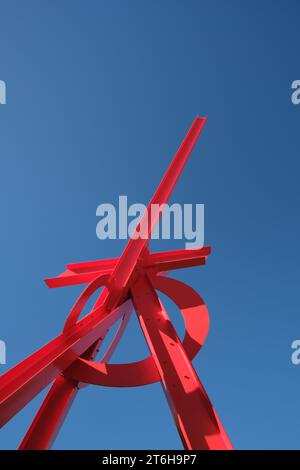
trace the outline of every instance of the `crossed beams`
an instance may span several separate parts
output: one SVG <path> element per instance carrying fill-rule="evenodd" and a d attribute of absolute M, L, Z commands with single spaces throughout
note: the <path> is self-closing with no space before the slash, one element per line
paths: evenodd
<path fill-rule="evenodd" d="M 197 117 L 181 145 L 152 199 L 136 230 L 120 258 L 67 265 L 67 270 L 55 278 L 47 279 L 46 284 L 50 287 L 59 287 L 80 284 L 88 284 L 69 314 L 61 334 L 5 374 L 0 377 L 0 427 L 8 421 L 52 381 L 52 386 L 20 446 L 20 449 L 43 449 L 50 448 L 64 420 L 79 389 L 89 383 L 111 386 L 134 386 L 161 381 L 185 449 L 232 449 L 231 444 L 190 361 L 201 347 L 208 330 L 208 312 L 202 299 L 188 286 L 160 275 L 164 271 L 205 264 L 211 248 L 207 247 L 197 250 L 180 250 L 163 253 L 149 253 L 148 242 L 161 214 L 163 204 L 167 203 L 186 162 L 204 126 L 206 119 Z M 109 360 L 121 337 L 132 310 L 132 302 L 151 353 L 148 359 L 132 364 L 108 364 Z M 161 290 L 175 300 L 181 309 L 185 319 L 187 333 L 182 344 L 156 293 L 156 289 Z M 94 361 L 109 328 L 121 318 L 121 324 L 107 352 L 98 363 Z M 87 301 L 99 288 L 103 288 L 91 312 L 83 318 L 78 319 Z M 141 238 L 137 236 L 142 226 L 147 226 L 148 238 Z M 152 204 L 161 207 L 153 218 L 150 209 Z"/>

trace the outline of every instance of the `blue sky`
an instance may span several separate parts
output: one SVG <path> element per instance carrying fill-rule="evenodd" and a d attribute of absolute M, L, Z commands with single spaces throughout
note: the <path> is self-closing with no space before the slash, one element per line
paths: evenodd
<path fill-rule="evenodd" d="M 236 448 L 299 448 L 299 402 L 300 368 L 291 364 L 291 342 L 300 338 L 299 293 L 299 139 L 300 107 L 291 103 L 291 83 L 299 78 L 299 2 L 278 0 L 136 1 L 2 0 L 0 4 L 0 79 L 7 83 L 7 104 L 0 107 L 1 251 L 1 308 L 0 339 L 7 343 L 7 366 L 0 365 L 1 374 L 59 333 L 69 310 L 81 289 L 77 287 L 54 290 L 47 289 L 42 280 L 62 272 L 66 263 L 117 256 L 122 252 L 124 241 L 100 241 L 96 236 L 96 207 L 103 202 L 117 203 L 119 195 L 126 194 L 130 202 L 148 202 L 186 131 L 197 114 L 209 116 L 207 125 L 174 193 L 172 202 L 205 204 L 205 241 L 214 249 L 207 266 L 173 274 L 195 287 L 207 302 L 211 318 L 211 329 L 204 347 L 195 361 L 195 366 Z M 113 449 L 173 449 L 181 446 L 160 384 L 134 389 L 87 388 L 79 394 L 54 448 Z M 16 448 L 42 400 L 40 396 L 0 431 L 0 448 Z M 114 358 L 116 362 L 131 361 L 144 357 L 149 353 L 134 317 Z M 183 242 L 161 241 L 154 249 L 183 248 Z M 182 322 L 177 311 L 170 306 L 169 313 L 182 334 Z"/>

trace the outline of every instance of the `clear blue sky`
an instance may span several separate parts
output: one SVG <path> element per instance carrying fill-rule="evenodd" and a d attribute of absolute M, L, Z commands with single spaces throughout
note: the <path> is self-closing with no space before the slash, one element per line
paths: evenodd
<path fill-rule="evenodd" d="M 0 5 L 0 79 L 7 82 L 7 104 L 0 107 L 1 312 L 0 338 L 7 343 L 7 366 L 0 366 L 1 374 L 59 333 L 80 288 L 48 290 L 41 280 L 60 273 L 66 263 L 117 256 L 122 252 L 124 241 L 101 241 L 96 238 L 96 207 L 103 202 L 117 202 L 118 194 L 126 194 L 131 202 L 147 202 L 195 115 L 209 115 L 207 126 L 174 194 L 173 202 L 205 204 L 206 244 L 212 245 L 213 251 L 207 266 L 174 274 L 196 288 L 206 300 L 211 316 L 211 329 L 204 347 L 195 362 L 196 368 L 236 448 L 300 448 L 299 421 L 300 366 L 291 365 L 291 342 L 300 337 L 299 292 L 299 179 L 300 175 L 299 148 L 300 106 L 291 105 L 291 81 L 299 79 L 300 5 L 298 1 L 268 0 L 147 1 L 1 0 Z M 160 384 L 134 389 L 109 389 L 90 387 L 79 393 L 54 448 L 131 449 L 181 448 Z M 0 432 L 0 448 L 17 447 L 41 400 L 40 396 Z M 115 356 L 115 361 L 132 361 L 146 356 L 147 350 L 137 324 L 133 319 Z M 183 247 L 181 243 L 160 242 L 155 249 Z M 182 324 L 177 311 L 170 312 L 181 333 Z"/>

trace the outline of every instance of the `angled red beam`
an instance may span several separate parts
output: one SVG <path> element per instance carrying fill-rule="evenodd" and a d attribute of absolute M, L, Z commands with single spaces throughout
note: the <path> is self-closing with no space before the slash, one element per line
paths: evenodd
<path fill-rule="evenodd" d="M 211 247 L 204 247 L 200 249 L 179 250 L 157 253 L 149 253 L 143 262 L 144 267 L 151 267 L 161 271 L 166 271 L 205 264 L 206 259 L 211 252 Z M 62 287 L 79 284 L 83 284 L 92 281 L 101 274 L 111 274 L 112 270 L 116 266 L 117 258 L 108 260 L 83 263 L 79 263 L 72 265 L 66 265 L 70 268 L 55 278 L 51 278 L 44 280 L 49 288 Z"/>
<path fill-rule="evenodd" d="M 45 450 L 51 447 L 61 427 L 75 398 L 77 394 L 78 390 L 76 382 L 72 380 L 64 378 L 63 376 L 58 376 L 51 387 L 42 405 L 37 414 L 20 445 L 18 450 Z"/>
<path fill-rule="evenodd" d="M 43 450 L 50 449 L 55 440 L 72 405 L 79 389 L 87 384 L 81 384 L 74 380 L 59 375 L 54 382 L 19 447 L 19 450 Z M 132 303 L 130 300 L 121 307 L 123 315 L 120 325 L 108 349 L 101 360 L 108 362 L 115 350 L 119 342 L 130 317 L 132 310 Z M 98 342 L 82 356 L 93 360 L 100 346 Z M 106 331 L 103 336 L 104 339 Z"/>
<path fill-rule="evenodd" d="M 126 292 L 127 287 L 137 262 L 146 247 L 160 217 L 163 210 L 163 205 L 167 203 L 173 191 L 185 165 L 197 141 L 206 122 L 206 118 L 201 118 L 197 116 L 177 152 L 172 162 L 158 187 L 133 235 L 129 241 L 111 276 L 112 281 L 111 283 L 112 289 L 108 296 L 106 305 L 110 308 L 112 308 L 119 304 Z M 139 237 L 140 229 L 146 227 L 148 238 L 143 238 Z M 156 205 L 160 209 L 151 215 L 151 205 Z"/>
<path fill-rule="evenodd" d="M 211 252 L 211 247 L 204 247 L 199 249 L 179 250 L 157 253 L 150 253 L 145 259 L 142 266 L 153 268 L 158 271 L 168 271 L 176 269 L 184 268 L 201 265 L 205 264 L 207 258 Z"/>
<path fill-rule="evenodd" d="M 46 285 L 50 288 L 54 288 L 71 286 L 76 285 L 89 283 L 96 279 L 100 274 L 94 272 L 81 274 L 75 273 L 69 270 L 67 270 L 55 278 L 51 278 L 45 279 Z M 101 271 L 101 274 L 109 274 L 109 272 L 105 272 Z"/>
<path fill-rule="evenodd" d="M 111 259 L 101 260 L 78 263 L 70 264 L 67 265 L 67 270 L 62 273 L 55 278 L 51 278 L 45 279 L 46 285 L 51 288 L 62 287 L 79 284 L 87 283 L 93 281 L 97 277 L 102 274 L 111 274 L 117 263 L 117 258 L 113 258 Z"/>
<path fill-rule="evenodd" d="M 70 380 L 59 374 L 54 381 L 25 436 L 20 445 L 19 450 L 46 450 L 50 448 L 54 442 L 66 418 L 79 389 L 82 385 L 78 381 Z M 108 331 L 107 329 L 103 334 L 101 338 L 94 343 L 83 353 L 81 357 L 90 360 L 94 360 Z M 98 298 L 94 306 L 94 310 L 101 305 L 106 296 L 105 288 Z M 52 425 L 47 425 L 50 421 Z"/>
<path fill-rule="evenodd" d="M 92 273 L 96 270 L 112 275 L 112 289 L 107 301 L 108 308 L 111 308 L 119 303 L 124 295 L 125 289 L 132 274 L 138 260 L 143 250 L 147 245 L 163 210 L 163 204 L 167 203 L 170 197 L 193 148 L 197 141 L 206 122 L 206 118 L 196 117 L 191 127 L 171 163 L 158 188 L 150 202 L 135 232 L 129 241 L 122 255 L 119 259 L 72 264 L 68 265 L 68 270 L 63 273 L 58 277 L 53 279 L 48 279 L 44 282 L 50 287 L 58 287 L 89 282 L 95 278 L 89 270 L 92 269 Z M 147 226 L 147 237 L 142 239 L 139 235 L 139 231 L 142 226 Z M 151 214 L 151 205 L 161 206 L 158 211 Z M 74 272 L 81 276 L 74 276 Z"/>
<path fill-rule="evenodd" d="M 184 446 L 188 450 L 231 450 L 232 446 L 200 381 L 169 318 L 166 313 L 147 275 L 141 275 L 131 289 L 134 306 L 143 332 L 161 378 L 161 382 L 168 401 L 176 424 Z"/>
<path fill-rule="evenodd" d="M 114 269 L 118 260 L 118 258 L 111 258 L 109 259 L 92 261 L 84 262 L 77 263 L 67 264 L 67 269 L 73 272 L 83 274 L 83 273 L 92 272 L 101 272 L 101 271 L 105 272 L 110 271 Z"/>
<path fill-rule="evenodd" d="M 79 321 L 77 325 L 67 334 L 61 334 L 4 374 L 0 378 L 0 428 L 8 421 L 50 383 L 100 338 L 104 336 L 106 332 L 123 314 L 121 308 L 109 313 L 101 306 L 98 310 Z"/>

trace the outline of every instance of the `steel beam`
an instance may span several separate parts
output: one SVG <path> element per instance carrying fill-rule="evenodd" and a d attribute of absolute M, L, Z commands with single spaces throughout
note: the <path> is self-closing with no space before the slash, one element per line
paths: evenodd
<path fill-rule="evenodd" d="M 231 450 L 232 446 L 200 381 L 191 363 L 188 358 L 180 340 L 155 291 L 147 275 L 143 275 L 135 282 L 131 289 L 134 306 L 144 335 L 159 372 L 163 388 L 184 446 L 187 450 Z"/>

